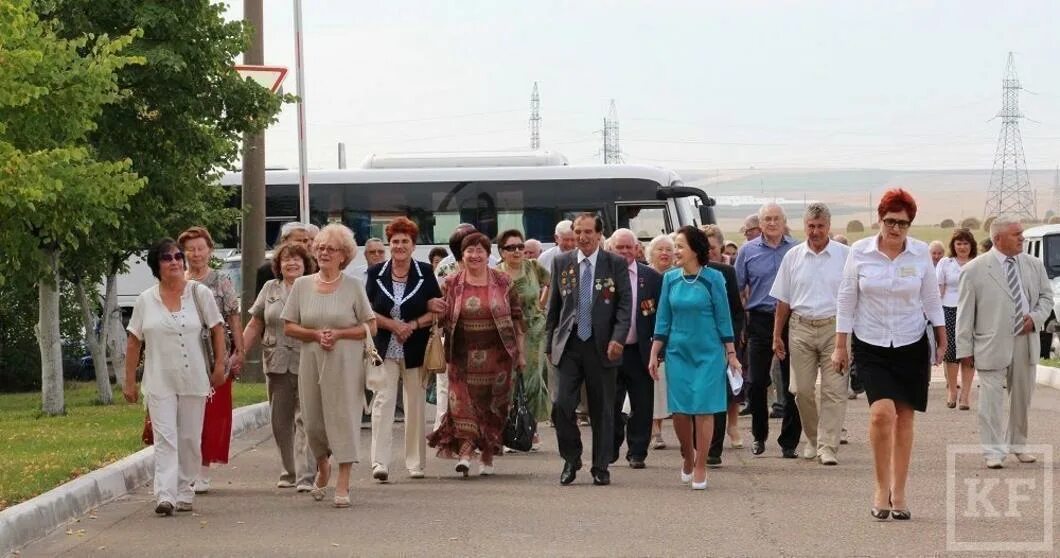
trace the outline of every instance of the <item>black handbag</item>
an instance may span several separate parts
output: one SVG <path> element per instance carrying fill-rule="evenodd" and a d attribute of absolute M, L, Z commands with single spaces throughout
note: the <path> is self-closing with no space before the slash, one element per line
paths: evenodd
<path fill-rule="evenodd" d="M 528 452 L 532 449 L 534 436 L 536 432 L 536 420 L 528 408 L 522 374 L 517 374 L 514 388 L 515 392 L 512 405 L 509 411 L 503 435 L 504 445 L 516 451 Z"/>

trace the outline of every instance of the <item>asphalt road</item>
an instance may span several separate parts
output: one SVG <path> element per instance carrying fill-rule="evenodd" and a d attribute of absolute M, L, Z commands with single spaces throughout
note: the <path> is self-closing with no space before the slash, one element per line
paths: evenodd
<path fill-rule="evenodd" d="M 1055 506 L 1050 480 L 1057 470 L 1055 448 L 1035 465 L 1016 464 L 1012 457 L 1002 471 L 985 470 L 976 451 L 977 419 L 975 411 L 950 410 L 943 405 L 944 390 L 935 383 L 928 413 L 918 415 L 909 494 L 912 522 L 878 522 L 869 516 L 872 482 L 871 458 L 867 444 L 867 404 L 863 398 L 850 402 L 847 421 L 851 444 L 842 447 L 837 467 L 826 467 L 811 461 L 781 459 L 775 441 L 780 421 L 771 421 L 771 440 L 763 457 L 753 457 L 748 449 L 725 451 L 723 468 L 711 471 L 708 491 L 694 492 L 678 481 L 680 460 L 673 431 L 667 431 L 668 449 L 651 452 L 644 471 L 615 465 L 610 487 L 594 487 L 586 470 L 571 487 L 557 484 L 562 463 L 556 452 L 552 428 L 542 428 L 546 445 L 540 453 L 499 457 L 496 477 L 459 479 L 452 469 L 453 462 L 430 458 L 426 480 L 408 480 L 398 459 L 391 465 L 392 481 L 384 486 L 371 480 L 367 464 L 354 466 L 353 508 L 342 510 L 289 489 L 277 489 L 278 457 L 267 427 L 234 442 L 232 462 L 214 473 L 211 493 L 195 499 L 195 513 L 156 518 L 149 488 L 142 488 L 23 549 L 21 556 L 794 556 L 1057 555 L 1058 516 L 1044 511 Z M 1060 439 L 1060 391 L 1038 387 L 1030 419 L 1032 443 L 1056 444 Z M 956 455 L 952 471 L 947 470 L 948 448 L 956 452 L 969 443 L 973 453 Z M 1044 541 L 1042 553 L 1025 552 L 1017 545 Z M 362 431 L 362 452 L 368 454 L 369 430 Z M 749 420 L 740 424 L 749 448 Z"/>

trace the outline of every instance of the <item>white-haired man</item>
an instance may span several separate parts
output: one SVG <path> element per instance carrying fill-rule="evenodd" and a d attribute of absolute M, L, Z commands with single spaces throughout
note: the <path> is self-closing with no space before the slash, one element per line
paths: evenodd
<path fill-rule="evenodd" d="M 993 248 L 965 265 L 960 276 L 956 331 L 956 356 L 970 367 L 974 365 L 978 369 L 980 384 L 978 411 L 980 438 L 987 468 L 1001 469 L 1010 452 L 1022 463 L 1033 463 L 1037 458 L 1027 451 L 1028 412 L 1035 383 L 1036 365 L 1039 353 L 1039 337 L 1033 333 L 1041 329 L 1053 307 L 1053 293 L 1042 261 L 1023 252 L 1023 227 L 1017 219 L 1000 215 L 990 226 Z M 1006 430 L 1004 422 L 1004 401 L 1007 388 L 1010 407 Z"/>
<path fill-rule="evenodd" d="M 537 260 L 540 256 L 542 252 L 542 246 L 539 240 L 530 238 L 526 240 L 524 244 L 524 258 L 530 260 Z"/>
<path fill-rule="evenodd" d="M 542 253 L 538 258 L 538 262 L 551 274 L 552 270 L 552 262 L 558 255 L 569 252 L 575 248 L 575 237 L 573 229 L 573 222 L 569 220 L 563 220 L 556 224 L 554 232 L 554 237 L 555 245 Z"/>
<path fill-rule="evenodd" d="M 277 239 L 274 245 L 274 249 L 287 242 L 292 242 L 300 244 L 308 251 L 314 234 L 310 234 L 310 225 L 296 221 L 292 221 L 284 224 L 281 228 Z M 272 279 L 276 278 L 273 272 L 272 262 L 267 259 L 258 269 L 255 276 L 256 284 L 255 292 L 260 292 L 266 282 Z"/>

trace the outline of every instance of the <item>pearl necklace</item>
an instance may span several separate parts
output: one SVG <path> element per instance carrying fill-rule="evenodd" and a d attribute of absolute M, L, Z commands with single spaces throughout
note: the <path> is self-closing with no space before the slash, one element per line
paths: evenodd
<path fill-rule="evenodd" d="M 694 284 L 699 280 L 703 267 L 700 267 L 695 276 L 692 280 L 688 280 L 683 273 L 681 277 L 684 282 L 688 284 Z"/>
<path fill-rule="evenodd" d="M 328 281 L 324 280 L 322 275 L 319 272 L 317 275 L 317 281 L 323 284 L 329 285 L 334 283 L 341 279 L 343 274 L 340 272 L 336 278 L 332 280 Z"/>

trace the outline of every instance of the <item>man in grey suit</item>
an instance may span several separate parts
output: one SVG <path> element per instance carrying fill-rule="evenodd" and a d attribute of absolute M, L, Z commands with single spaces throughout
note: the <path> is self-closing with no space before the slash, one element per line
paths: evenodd
<path fill-rule="evenodd" d="M 592 477 L 595 485 L 610 485 L 609 466 L 613 449 L 614 409 L 617 369 L 620 364 L 630 325 L 632 303 L 626 259 L 600 249 L 602 223 L 594 213 L 583 213 L 573 221 L 577 250 L 557 256 L 553 264 L 546 328 L 546 351 L 548 358 L 557 368 L 557 386 L 553 404 L 552 419 L 556 429 L 559 451 L 565 462 L 560 481 L 564 486 L 572 483 L 581 467 L 582 441 L 576 418 L 581 386 L 586 385 L 592 431 Z"/>
<path fill-rule="evenodd" d="M 978 407 L 980 435 L 987 468 L 1002 469 L 1006 455 L 1012 452 L 1020 463 L 1036 462 L 1035 456 L 1025 451 L 1028 427 L 1027 415 L 1035 383 L 1036 364 L 1039 353 L 1039 337 L 1033 333 L 1041 329 L 1053 306 L 1052 290 L 1043 264 L 1039 259 L 1023 253 L 1023 228 L 1017 219 L 999 215 L 992 224 L 990 230 L 993 248 L 966 265 L 960 276 L 956 334 L 956 354 L 966 365 L 978 368 L 980 380 Z M 1006 436 L 1003 422 L 1005 389 L 1007 384 L 1010 409 Z"/>

